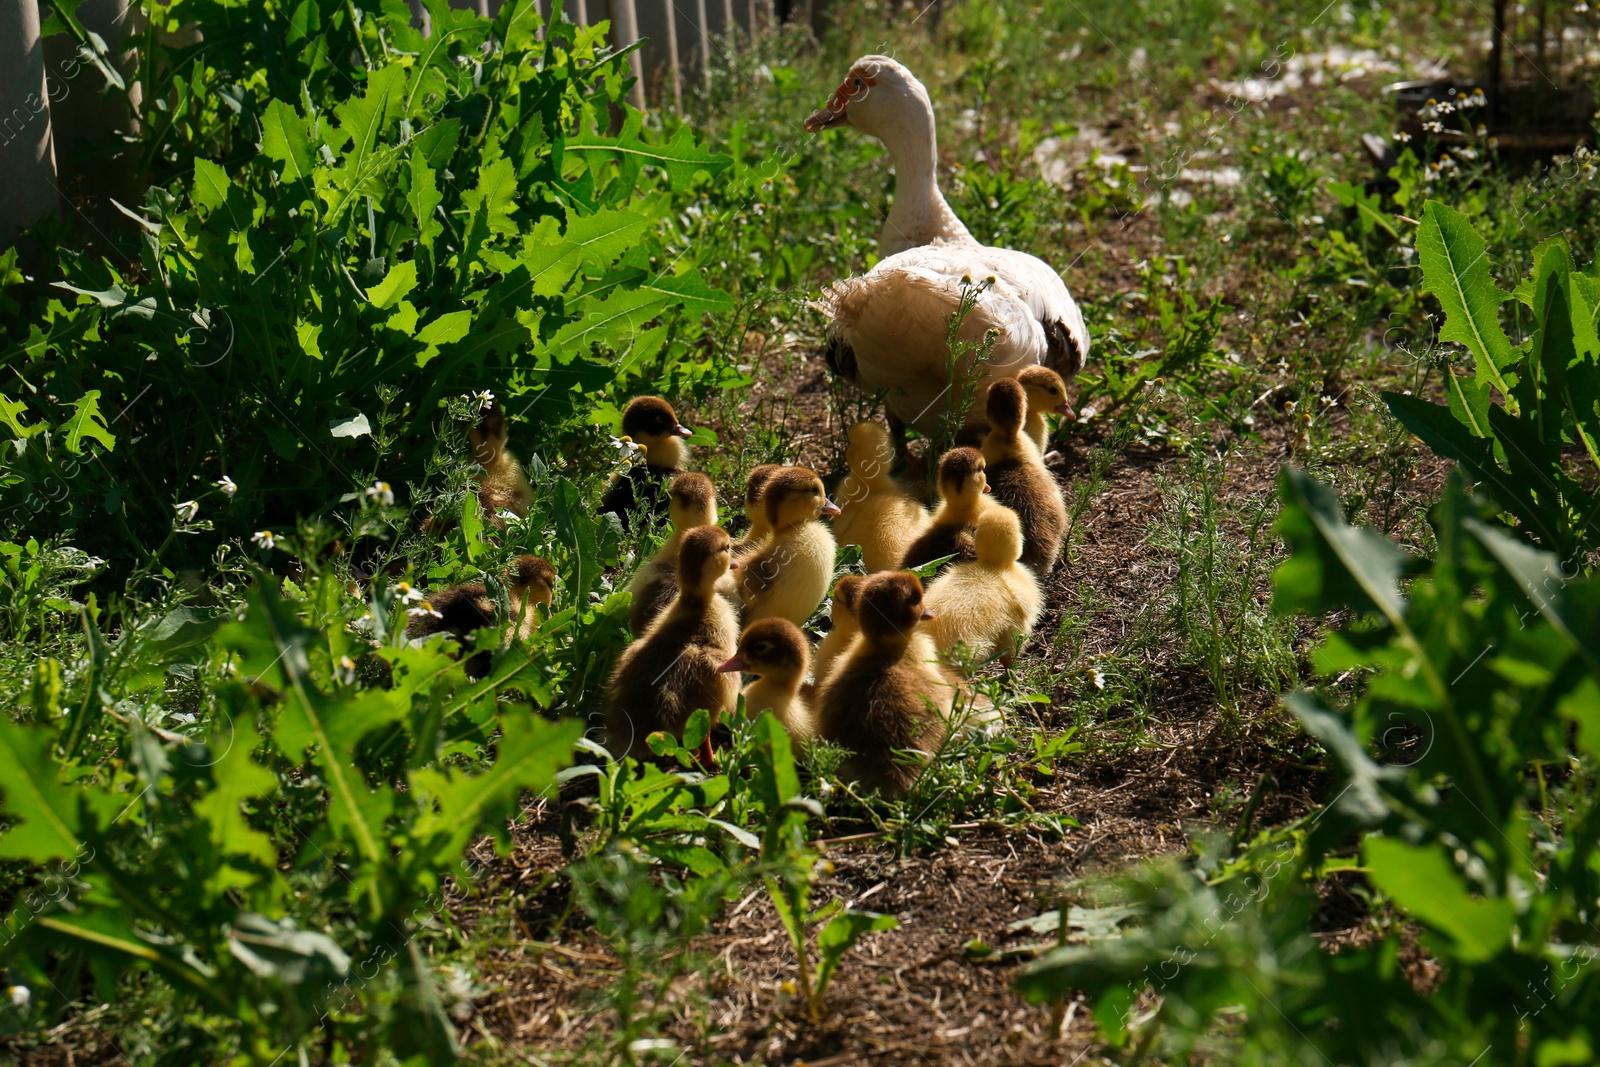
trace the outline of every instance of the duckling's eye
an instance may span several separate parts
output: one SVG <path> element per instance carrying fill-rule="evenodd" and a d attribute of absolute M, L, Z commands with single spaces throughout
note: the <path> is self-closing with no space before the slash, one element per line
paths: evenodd
<path fill-rule="evenodd" d="M 861 90 L 863 87 L 863 82 L 861 78 L 858 77 L 853 79 L 854 87 L 857 91 Z"/>

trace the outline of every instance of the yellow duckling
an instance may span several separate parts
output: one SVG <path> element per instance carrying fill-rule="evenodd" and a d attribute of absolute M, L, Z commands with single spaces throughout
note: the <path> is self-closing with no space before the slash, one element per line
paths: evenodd
<path fill-rule="evenodd" d="M 1023 537 L 1022 562 L 1042 578 L 1049 573 L 1058 559 L 1067 524 L 1067 512 L 1059 486 L 1045 465 L 1037 445 L 1022 433 L 1027 404 L 1024 387 L 1012 379 L 1000 379 L 990 389 L 986 403 L 990 429 L 982 448 L 995 500 L 1015 512 L 1020 520 Z"/>
<path fill-rule="evenodd" d="M 789 466 L 773 474 L 762 492 L 763 507 L 774 530 L 759 550 L 742 563 L 742 573 L 735 587 L 744 607 L 745 622 L 771 617 L 784 618 L 802 627 L 826 595 L 833 575 L 836 547 L 832 533 L 818 520 L 820 515 L 837 515 L 839 508 L 827 498 L 821 479 L 810 469 Z"/>
<path fill-rule="evenodd" d="M 504 409 L 492 400 L 475 425 L 468 429 L 468 439 L 475 461 L 481 468 L 481 473 L 475 477 L 478 485 L 477 495 L 486 519 L 498 528 L 504 528 L 504 522 L 496 517 L 499 510 L 507 510 L 520 517 L 526 517 L 532 500 L 532 489 L 519 462 L 506 448 L 507 422 Z"/>
<path fill-rule="evenodd" d="M 983 495 L 990 492 L 984 456 L 975 449 L 963 447 L 950 450 L 940 459 L 937 482 L 942 502 L 927 528 L 905 551 L 900 566 L 905 569 L 911 569 L 947 556 L 956 555 L 961 561 L 974 558 L 971 532 L 979 517 L 995 505 Z"/>
<path fill-rule="evenodd" d="M 740 672 L 757 676 L 743 689 L 746 711 L 752 718 L 769 709 L 784 726 L 798 748 L 815 734 L 813 702 L 816 690 L 805 682 L 809 659 L 809 646 L 800 629 L 786 619 L 768 618 L 750 624 L 741 636 L 737 652 L 718 669 L 723 672 Z"/>
<path fill-rule="evenodd" d="M 859 593 L 867 578 L 860 575 L 846 575 L 839 579 L 833 590 L 831 615 L 832 627 L 819 643 L 813 662 L 813 676 L 817 685 L 822 685 L 832 669 L 840 660 L 860 632 L 859 613 Z"/>
<path fill-rule="evenodd" d="M 625 408 L 622 419 L 622 434 L 643 448 L 645 463 L 633 467 L 613 481 L 602 499 L 600 513 L 616 513 L 624 530 L 628 529 L 633 515 L 642 510 L 655 517 L 665 508 L 666 484 L 683 466 L 687 458 L 687 450 L 682 439 L 691 435 L 693 431 L 680 424 L 673 407 L 659 396 L 635 397 Z"/>
<path fill-rule="evenodd" d="M 1032 440 L 1043 454 L 1046 449 L 1049 431 L 1045 416 L 1049 413 L 1059 414 L 1068 419 L 1076 419 L 1076 414 L 1068 400 L 1065 382 L 1057 372 L 1045 366 L 1030 366 L 1018 373 L 1016 379 L 1024 388 L 1026 396 L 1026 416 L 1022 432 Z"/>
<path fill-rule="evenodd" d="M 778 464 L 762 464 L 752 469 L 747 480 L 745 495 L 745 512 L 751 527 L 734 546 L 735 560 L 743 561 L 760 548 L 773 531 L 762 502 L 765 486 L 776 473 L 784 468 Z"/>
<path fill-rule="evenodd" d="M 1042 610 L 1042 595 L 1033 572 L 1018 562 L 1023 547 L 1019 518 L 1007 508 L 993 508 L 977 522 L 974 535 L 976 560 L 947 567 L 927 588 L 926 604 L 936 617 L 926 625 L 940 653 L 948 653 L 960 643 L 982 660 L 1000 651 L 1004 663 L 1009 667 L 1016 638 L 1028 638 Z"/>
<path fill-rule="evenodd" d="M 693 527 L 717 525 L 718 514 L 714 486 L 706 475 L 695 472 L 684 472 L 674 479 L 668 492 L 669 511 L 673 532 L 652 558 L 635 573 L 627 588 L 632 595 L 630 610 L 630 628 L 637 637 L 664 610 L 678 591 L 676 564 L 684 535 Z"/>
<path fill-rule="evenodd" d="M 928 512 L 888 473 L 895 454 L 888 430 L 877 422 L 861 422 L 850 428 L 846 458 L 850 471 L 835 494 L 842 513 L 833 522 L 834 533 L 840 545 L 861 545 L 863 563 L 869 573 L 898 567 L 907 547 L 929 526 Z"/>
<path fill-rule="evenodd" d="M 475 630 L 496 625 L 496 602 L 482 583 L 462 583 L 432 594 L 420 605 L 424 610 L 412 617 L 405 632 L 409 638 L 424 638 L 437 633 L 447 633 L 463 643 Z M 506 576 L 511 622 L 516 624 L 515 637 L 525 641 L 539 625 L 539 617 L 531 605 L 542 604 L 548 612 L 552 604 L 556 574 L 550 563 L 532 555 L 521 555 L 514 560 Z M 481 678 L 487 674 L 491 657 L 486 651 L 468 657 L 465 666 L 468 677 Z"/>

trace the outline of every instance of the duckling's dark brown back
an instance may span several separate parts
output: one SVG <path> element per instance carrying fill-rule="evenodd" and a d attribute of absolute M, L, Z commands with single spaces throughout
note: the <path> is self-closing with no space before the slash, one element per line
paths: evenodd
<path fill-rule="evenodd" d="M 989 465 L 988 476 L 994 499 L 1015 512 L 1021 524 L 1024 545 L 1021 562 L 1041 577 L 1049 573 L 1058 558 L 1067 523 L 1066 509 L 1058 484 L 1046 468 L 1036 462 L 1008 459 Z"/>

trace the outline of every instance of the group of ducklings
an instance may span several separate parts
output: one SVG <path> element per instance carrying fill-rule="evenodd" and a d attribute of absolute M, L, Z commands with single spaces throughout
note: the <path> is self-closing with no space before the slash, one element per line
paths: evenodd
<path fill-rule="evenodd" d="M 648 735 L 659 730 L 681 736 L 690 713 L 702 707 L 719 716 L 737 707 L 740 674 L 751 677 L 741 691 L 749 715 L 771 710 L 801 747 L 818 738 L 837 743 L 851 753 L 839 767 L 841 776 L 891 795 L 904 794 L 922 768 L 895 755 L 906 750 L 930 753 L 942 746 L 953 708 L 972 704 L 960 666 L 1009 655 L 1030 634 L 1042 607 L 1039 580 L 1056 565 L 1068 515 L 1059 487 L 1044 462 L 1045 414 L 1065 409 L 1065 385 L 1055 372 L 1041 367 L 993 384 L 985 401 L 989 428 L 979 447 L 955 447 L 939 458 L 936 508 L 932 512 L 890 471 L 896 456 L 887 427 L 866 421 L 850 428 L 846 459 L 849 471 L 831 500 L 820 477 L 808 468 L 765 465 L 752 470 L 743 496 L 751 529 L 737 541 L 718 525 L 717 493 L 708 476 L 685 470 L 684 430 L 664 400 L 638 397 L 625 410 L 622 430 L 645 450 L 646 462 L 614 485 L 607 503 L 645 510 L 662 501 L 673 533 L 630 581 L 633 640 L 623 653 L 608 684 L 604 717 L 610 751 L 649 759 Z M 859 546 L 867 574 L 845 576 L 832 586 L 832 627 L 814 650 L 801 629 L 829 594 L 838 544 Z M 950 557 L 926 588 L 911 570 Z"/>
<path fill-rule="evenodd" d="M 1039 581 L 1057 563 L 1068 519 L 1060 489 L 1043 461 L 1047 413 L 1068 412 L 1064 382 L 1053 370 L 1037 366 L 992 384 L 985 401 L 989 428 L 977 447 L 954 447 L 938 460 L 934 511 L 890 472 L 897 455 L 886 426 L 862 421 L 849 430 L 846 475 L 832 500 L 816 472 L 799 466 L 763 465 L 750 472 L 743 500 L 751 528 L 737 541 L 719 526 L 716 488 L 705 474 L 686 470 L 688 430 L 661 397 L 637 397 L 625 408 L 621 428 L 645 459 L 612 482 L 601 505 L 625 525 L 640 515 L 668 514 L 671 535 L 629 580 L 631 641 L 609 678 L 604 707 L 607 746 L 614 754 L 653 758 L 645 739 L 656 730 L 682 737 L 689 715 L 703 707 L 715 717 L 735 710 L 741 692 L 749 715 L 771 710 L 802 750 L 817 738 L 837 743 L 850 753 L 839 767 L 840 776 L 893 796 L 906 792 L 922 770 L 896 753 L 936 751 L 943 744 L 954 708 L 975 706 L 959 667 L 997 657 L 1009 666 L 1012 650 L 1030 634 L 1042 608 Z M 468 435 L 482 472 L 477 493 L 485 511 L 525 514 L 532 494 L 505 442 L 505 416 L 491 406 Z M 494 602 L 485 586 L 471 583 L 439 592 L 409 630 L 413 637 L 446 630 L 461 637 L 494 621 Z M 515 560 L 506 587 L 520 635 L 526 636 L 533 603 L 551 604 L 554 573 L 534 555 Z M 814 651 L 802 628 L 830 593 L 832 626 Z M 833 578 L 839 544 L 859 546 L 867 574 Z M 926 589 L 911 569 L 946 560 Z M 708 740 L 700 758 L 711 764 Z"/>

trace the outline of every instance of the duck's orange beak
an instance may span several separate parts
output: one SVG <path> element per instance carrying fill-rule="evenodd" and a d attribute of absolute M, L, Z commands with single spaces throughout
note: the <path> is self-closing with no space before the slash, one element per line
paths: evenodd
<path fill-rule="evenodd" d="M 716 669 L 718 673 L 726 673 L 741 672 L 745 670 L 746 665 L 742 655 L 737 653 Z"/>
<path fill-rule="evenodd" d="M 841 514 L 841 508 L 830 499 L 825 498 L 822 506 L 821 513 L 825 515 L 834 516 Z"/>
<path fill-rule="evenodd" d="M 814 133 L 827 129 L 851 124 L 846 107 L 831 103 L 815 112 L 805 120 L 804 127 L 807 132 Z"/>

